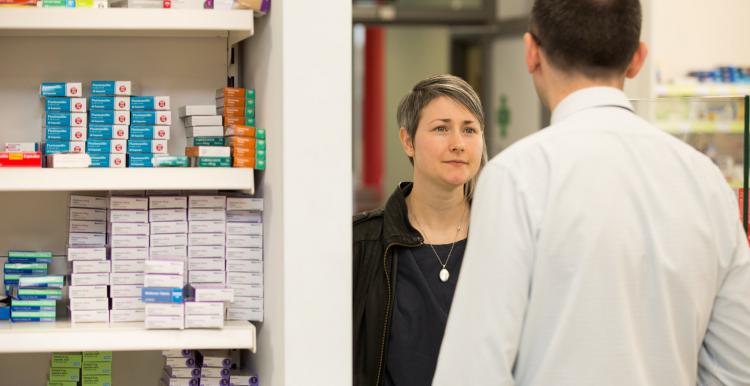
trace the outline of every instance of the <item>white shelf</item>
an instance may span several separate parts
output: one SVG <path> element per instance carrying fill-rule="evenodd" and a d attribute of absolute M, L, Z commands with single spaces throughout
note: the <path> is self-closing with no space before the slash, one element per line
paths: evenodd
<path fill-rule="evenodd" d="M 178 349 L 221 349 L 226 348 L 256 350 L 256 330 L 254 325 L 245 321 L 226 321 L 224 329 L 149 330 L 145 329 L 142 322 L 128 323 L 97 323 L 93 324 L 81 323 L 74 325 L 67 321 L 60 321 L 52 323 L 16 323 L 4 322 L 0 323 L 0 353 L 68 352 L 93 351 L 140 351 Z"/>
<path fill-rule="evenodd" d="M 253 35 L 254 27 L 253 12 L 249 10 L 221 10 L 181 9 L 95 8 L 31 8 L 0 8 L 0 36 L 148 36 L 171 37 L 229 37 L 232 44 Z"/>
<path fill-rule="evenodd" d="M 702 96 L 739 96 L 750 95 L 750 85 L 716 84 L 675 84 L 673 85 L 658 85 L 656 88 L 656 95 L 662 97 L 679 97 Z"/>
<path fill-rule="evenodd" d="M 0 191 L 101 191 L 134 190 L 245 190 L 254 193 L 254 170 L 247 168 L 99 168 L 65 169 L 43 168 L 19 168 L 1 167 L 0 172 Z"/>
<path fill-rule="evenodd" d="M 744 134 L 744 123 L 737 121 L 728 122 L 722 121 L 717 122 L 707 121 L 697 121 L 695 122 L 658 122 L 657 126 L 668 132 L 677 134 L 700 133 L 721 133 Z"/>

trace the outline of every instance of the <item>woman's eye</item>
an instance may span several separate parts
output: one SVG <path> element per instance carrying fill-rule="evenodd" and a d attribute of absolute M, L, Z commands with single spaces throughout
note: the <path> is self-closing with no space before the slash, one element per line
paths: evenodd
<path fill-rule="evenodd" d="M 471 127 L 466 127 L 465 129 L 464 127 L 464 132 L 468 134 L 473 134 L 477 132 L 476 129 L 475 129 Z"/>
<path fill-rule="evenodd" d="M 434 131 L 441 132 L 446 132 L 448 130 L 447 127 L 443 126 L 439 126 L 434 128 Z"/>

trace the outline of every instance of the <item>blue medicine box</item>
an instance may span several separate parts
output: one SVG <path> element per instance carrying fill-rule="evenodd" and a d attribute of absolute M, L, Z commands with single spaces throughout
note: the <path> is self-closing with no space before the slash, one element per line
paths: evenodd
<path fill-rule="evenodd" d="M 91 86 L 91 95 L 100 96 L 130 95 L 132 94 L 131 83 L 130 81 L 118 81 L 107 80 L 103 81 L 92 81 Z"/>
<path fill-rule="evenodd" d="M 126 96 L 92 96 L 89 101 L 90 103 L 89 109 L 92 111 L 126 111 L 130 110 L 130 97 Z"/>
<path fill-rule="evenodd" d="M 170 126 L 152 126 L 130 126 L 130 139 L 170 139 Z"/>
<path fill-rule="evenodd" d="M 143 111 L 166 110 L 170 110 L 170 100 L 168 96 L 143 96 L 137 97 L 135 96 L 130 98 L 131 110 L 134 111 Z"/>
<path fill-rule="evenodd" d="M 88 139 L 128 139 L 129 130 L 127 125 L 89 125 Z"/>
<path fill-rule="evenodd" d="M 45 103 L 45 110 L 48 112 L 86 112 L 86 99 L 84 98 L 50 97 L 52 98 L 46 98 Z"/>
<path fill-rule="evenodd" d="M 171 125 L 171 111 L 132 111 L 131 114 L 131 125 Z"/>
<path fill-rule="evenodd" d="M 152 163 L 153 154 L 147 153 L 142 154 L 128 154 L 128 167 L 153 167 L 153 161 Z"/>
<path fill-rule="evenodd" d="M 86 141 L 86 127 L 47 127 L 45 130 L 45 135 L 46 141 Z"/>
<path fill-rule="evenodd" d="M 80 153 L 84 152 L 85 148 L 85 142 L 81 141 L 80 142 L 72 141 L 52 141 L 44 143 L 44 154 L 53 154 L 65 152 L 73 152 Z"/>
<path fill-rule="evenodd" d="M 47 112 L 45 122 L 47 127 L 52 126 L 56 126 L 58 127 L 63 126 L 68 126 L 85 127 L 87 124 L 86 113 L 55 112 Z"/>
<path fill-rule="evenodd" d="M 99 125 L 113 125 L 117 124 L 122 125 L 126 125 L 130 123 L 129 114 L 127 111 L 91 111 L 89 116 L 90 124 Z"/>
<path fill-rule="evenodd" d="M 142 301 L 145 303 L 183 303 L 184 301 L 182 288 L 156 287 L 142 287 Z"/>

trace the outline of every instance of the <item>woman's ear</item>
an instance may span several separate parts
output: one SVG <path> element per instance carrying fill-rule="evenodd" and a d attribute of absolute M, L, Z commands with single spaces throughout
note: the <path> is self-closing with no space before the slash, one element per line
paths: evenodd
<path fill-rule="evenodd" d="M 404 127 L 401 127 L 399 131 L 400 141 L 403 149 L 407 156 L 414 158 L 414 148 L 413 139 L 409 135 L 407 131 Z"/>

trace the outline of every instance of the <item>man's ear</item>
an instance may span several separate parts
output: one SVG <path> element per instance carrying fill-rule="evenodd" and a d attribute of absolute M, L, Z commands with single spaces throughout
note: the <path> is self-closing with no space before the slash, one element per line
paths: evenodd
<path fill-rule="evenodd" d="M 404 151 L 409 157 L 414 157 L 414 148 L 413 139 L 409 135 L 407 131 L 404 127 L 400 127 L 399 134 L 401 144 Z"/>
<path fill-rule="evenodd" d="M 540 65 L 540 48 L 538 44 L 531 34 L 530 32 L 525 33 L 523 38 L 525 47 L 525 58 L 527 66 L 527 69 L 530 74 L 536 71 Z"/>
<path fill-rule="evenodd" d="M 627 78 L 633 78 L 638 75 L 643 66 L 645 61 L 648 54 L 648 47 L 644 42 L 640 42 L 639 46 L 634 55 L 627 69 L 625 74 Z"/>

